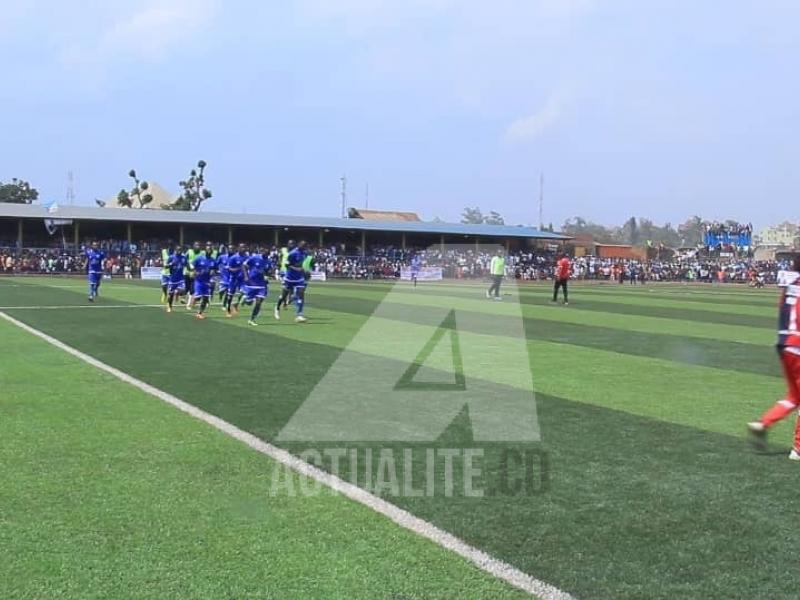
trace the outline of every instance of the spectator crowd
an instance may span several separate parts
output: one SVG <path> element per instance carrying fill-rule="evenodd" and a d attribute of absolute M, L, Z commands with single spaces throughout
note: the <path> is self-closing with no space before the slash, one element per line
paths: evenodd
<path fill-rule="evenodd" d="M 402 269 L 410 265 L 412 257 L 417 257 L 424 266 L 441 268 L 444 278 L 461 279 L 482 279 L 488 277 L 492 252 L 465 246 L 447 246 L 440 248 L 404 248 L 388 245 L 375 245 L 368 248 L 362 257 L 360 247 L 356 254 L 348 253 L 345 246 L 330 245 L 325 247 L 309 247 L 315 257 L 317 269 L 332 278 L 367 279 L 390 279 L 399 277 Z M 761 285 L 775 282 L 778 271 L 787 266 L 779 263 L 733 258 L 729 260 L 701 258 L 695 254 L 664 260 L 627 260 L 590 257 L 573 258 L 572 279 L 640 283 L 659 281 L 735 282 Z M 78 254 L 53 248 L 26 249 L 21 252 L 0 248 L 0 274 L 79 274 L 85 271 L 84 245 Z M 141 267 L 161 267 L 161 245 L 156 239 L 133 244 L 104 239 L 99 245 L 107 254 L 104 269 L 109 277 L 138 277 Z M 523 281 L 553 280 L 557 257 L 556 252 L 539 250 L 523 250 L 509 253 L 507 260 L 507 274 Z M 277 261 L 278 247 L 266 247 L 264 252 Z"/>

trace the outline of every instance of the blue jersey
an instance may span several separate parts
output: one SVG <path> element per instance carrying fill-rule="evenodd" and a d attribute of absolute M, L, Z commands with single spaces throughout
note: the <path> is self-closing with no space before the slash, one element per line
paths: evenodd
<path fill-rule="evenodd" d="M 102 273 L 103 260 L 105 259 L 105 254 L 99 250 L 90 249 L 86 251 L 87 263 L 87 273 L 93 274 Z"/>
<path fill-rule="evenodd" d="M 265 274 L 272 266 L 270 261 L 260 254 L 253 254 L 245 260 L 243 264 L 245 271 L 245 281 L 247 285 L 258 287 L 265 287 L 267 283 L 265 278 Z"/>
<path fill-rule="evenodd" d="M 210 283 L 212 271 L 215 265 L 215 259 L 201 255 L 194 260 L 193 264 L 195 276 L 195 280 L 205 283 Z"/>
<path fill-rule="evenodd" d="M 414 257 L 416 258 L 412 259 L 411 266 L 411 271 L 416 273 L 420 271 L 421 266 L 421 262 L 418 258 Z"/>
<path fill-rule="evenodd" d="M 305 272 L 303 267 L 307 254 L 304 250 L 298 247 L 296 247 L 289 252 L 286 261 L 287 267 L 284 279 L 285 281 L 292 282 L 305 281 Z"/>
<path fill-rule="evenodd" d="M 188 259 L 184 254 L 171 254 L 168 259 L 167 263 L 170 273 L 170 281 L 182 281 L 184 278 L 184 269 L 187 265 Z"/>
<path fill-rule="evenodd" d="M 228 263 L 230 255 L 228 253 L 224 253 L 219 255 L 217 259 L 217 268 L 220 275 L 221 281 L 226 282 L 229 280 Z"/>
<path fill-rule="evenodd" d="M 241 281 L 243 278 L 243 266 L 247 256 L 237 253 L 229 256 L 227 263 L 227 269 L 230 279 L 235 279 Z"/>

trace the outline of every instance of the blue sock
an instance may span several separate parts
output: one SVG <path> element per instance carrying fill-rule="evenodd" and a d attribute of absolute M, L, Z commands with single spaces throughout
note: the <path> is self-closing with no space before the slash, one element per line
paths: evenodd
<path fill-rule="evenodd" d="M 301 297 L 296 297 L 295 300 L 296 314 L 299 316 L 303 314 L 303 311 L 304 299 L 300 298 Z"/>
<path fill-rule="evenodd" d="M 88 293 L 89 297 L 93 297 L 94 295 L 94 285 L 93 283 L 89 283 L 88 287 L 89 289 Z"/>

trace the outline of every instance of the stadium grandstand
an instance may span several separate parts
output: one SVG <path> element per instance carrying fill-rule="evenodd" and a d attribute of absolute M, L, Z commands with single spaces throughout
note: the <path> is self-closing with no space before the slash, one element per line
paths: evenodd
<path fill-rule="evenodd" d="M 55 206 L 12 204 L 2 203 L 0 207 L 0 246 L 9 250 L 44 247 L 74 250 L 87 240 L 121 240 L 129 245 L 146 241 L 159 244 L 168 239 L 180 244 L 210 240 L 230 244 L 242 242 L 279 246 L 291 238 L 304 239 L 317 246 L 338 245 L 348 252 L 365 254 L 371 245 L 390 245 L 400 248 L 442 246 L 446 244 L 472 245 L 499 244 L 510 250 L 521 250 L 543 244 L 557 244 L 567 240 L 566 236 L 529 227 L 435 222 L 423 222 L 415 213 L 351 209 L 349 218 L 312 217 L 279 215 L 158 210 L 71 206 Z"/>

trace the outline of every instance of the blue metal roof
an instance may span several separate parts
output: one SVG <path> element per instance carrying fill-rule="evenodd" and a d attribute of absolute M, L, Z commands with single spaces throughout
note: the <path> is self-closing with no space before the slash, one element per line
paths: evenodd
<path fill-rule="evenodd" d="M 0 218 L 52 218 L 81 220 L 163 224 L 258 226 L 388 232 L 456 235 L 486 237 L 509 237 L 547 239 L 556 241 L 570 239 L 566 236 L 529 227 L 426 222 L 388 221 L 353 219 L 238 213 L 200 212 L 71 206 L 61 206 L 50 212 L 44 206 L 0 203 Z"/>

